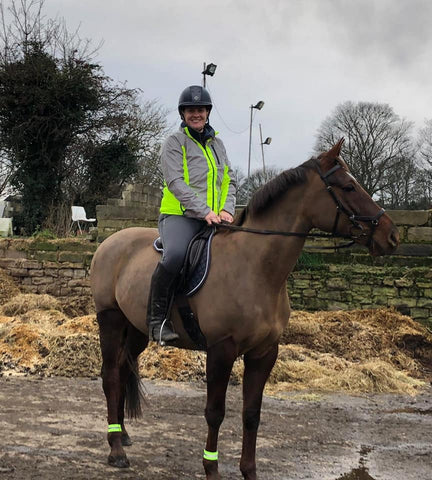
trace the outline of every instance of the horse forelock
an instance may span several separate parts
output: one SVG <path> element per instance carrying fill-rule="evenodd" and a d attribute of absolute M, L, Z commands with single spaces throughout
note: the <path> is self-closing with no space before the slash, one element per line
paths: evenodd
<path fill-rule="evenodd" d="M 268 182 L 255 192 L 247 206 L 244 209 L 234 223 L 241 226 L 248 215 L 256 215 L 261 214 L 283 195 L 289 188 L 296 185 L 300 185 L 306 182 L 308 169 L 316 168 L 316 160 L 314 157 L 299 166 L 298 167 L 286 170 Z"/>

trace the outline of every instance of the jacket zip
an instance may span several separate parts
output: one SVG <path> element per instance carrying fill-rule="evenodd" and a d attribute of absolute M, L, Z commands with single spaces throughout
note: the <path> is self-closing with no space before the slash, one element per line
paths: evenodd
<path fill-rule="evenodd" d="M 218 165 L 222 164 L 221 163 L 219 159 L 218 155 L 215 148 L 213 147 L 215 146 L 211 146 L 211 148 L 215 155 Z"/>

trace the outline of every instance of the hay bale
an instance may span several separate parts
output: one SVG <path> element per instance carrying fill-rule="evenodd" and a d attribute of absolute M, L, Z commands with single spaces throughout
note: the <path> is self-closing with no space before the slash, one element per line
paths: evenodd
<path fill-rule="evenodd" d="M 20 315 L 35 310 L 54 310 L 63 311 L 60 302 L 55 298 L 46 294 L 20 294 L 11 299 L 0 308 L 0 314 L 8 316 L 13 316 Z"/>

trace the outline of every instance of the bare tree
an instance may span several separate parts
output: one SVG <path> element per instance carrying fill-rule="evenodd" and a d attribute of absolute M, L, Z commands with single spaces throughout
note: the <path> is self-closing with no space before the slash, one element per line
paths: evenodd
<path fill-rule="evenodd" d="M 95 45 L 92 40 L 80 37 L 79 27 L 70 33 L 63 18 L 48 19 L 44 16 L 43 11 L 45 0 L 12 0 L 8 2 L 0 0 L 0 58 L 2 62 L 8 62 L 15 61 L 28 51 L 29 47 L 36 42 L 53 57 L 61 58 L 65 61 L 78 58 L 82 61 L 90 61 L 101 47 L 102 42 Z"/>
<path fill-rule="evenodd" d="M 392 181 L 391 173 L 398 169 L 412 155 L 412 143 L 410 135 L 412 127 L 412 123 L 399 118 L 388 104 L 364 102 L 355 103 L 351 102 L 346 102 L 336 107 L 335 111 L 323 122 L 317 133 L 317 140 L 315 148 L 317 153 L 327 150 L 341 137 L 346 137 L 342 153 L 351 170 L 368 192 L 373 195 L 386 190 Z"/>
<path fill-rule="evenodd" d="M 249 200 L 252 195 L 260 188 L 269 181 L 281 173 L 282 169 L 275 167 L 270 166 L 265 169 L 258 169 L 251 173 L 250 178 L 244 177 L 237 183 L 238 187 L 237 196 L 237 204 L 246 204 Z M 238 173 L 242 176 L 240 172 Z"/>
<path fill-rule="evenodd" d="M 411 204 L 411 208 L 418 209 L 432 209 L 432 169 L 422 168 L 418 168 L 416 172 L 415 180 L 413 188 Z"/>
<path fill-rule="evenodd" d="M 417 168 L 415 180 L 415 184 L 413 188 L 413 196 L 412 203 L 415 208 L 428 209 L 432 208 L 432 119 L 425 120 L 425 125 L 418 131 L 416 164 Z"/>
<path fill-rule="evenodd" d="M 425 121 L 425 126 L 419 130 L 418 144 L 419 150 L 418 149 L 419 158 L 421 165 L 426 166 L 432 168 L 432 119 L 430 119 Z"/>
<path fill-rule="evenodd" d="M 389 170 L 384 180 L 383 185 L 379 187 L 379 199 L 380 203 L 387 208 L 394 209 L 410 209 L 415 203 L 415 189 L 418 178 L 419 169 L 416 164 L 414 152 L 405 158 L 398 164 L 398 168 Z"/>

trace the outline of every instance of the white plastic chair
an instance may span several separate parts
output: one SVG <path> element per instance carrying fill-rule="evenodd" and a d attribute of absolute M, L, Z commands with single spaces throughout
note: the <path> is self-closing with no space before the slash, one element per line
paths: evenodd
<path fill-rule="evenodd" d="M 0 218 L 0 237 L 12 237 L 13 233 L 12 218 Z"/>
<path fill-rule="evenodd" d="M 83 228 L 87 223 L 90 227 L 90 223 L 92 226 L 93 224 L 96 220 L 96 218 L 87 218 L 86 213 L 84 207 L 80 206 L 72 206 L 72 213 L 71 230 L 75 222 L 81 235 L 82 234 L 82 230 L 80 222 L 83 222 Z"/>

